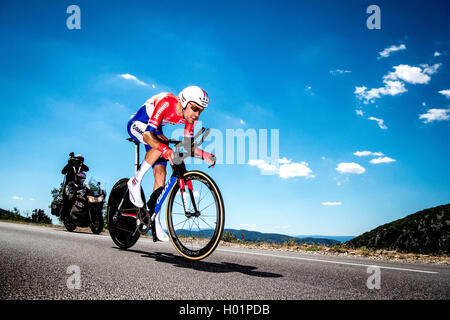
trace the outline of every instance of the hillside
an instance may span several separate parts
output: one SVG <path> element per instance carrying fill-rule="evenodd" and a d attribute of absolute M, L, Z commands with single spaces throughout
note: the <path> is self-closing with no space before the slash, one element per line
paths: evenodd
<path fill-rule="evenodd" d="M 356 248 L 364 246 L 368 248 L 378 249 L 397 250 L 405 252 L 420 253 L 438 253 L 450 254 L 450 204 L 447 204 L 423 210 L 378 227 L 351 240 L 345 243 L 348 245 Z"/>

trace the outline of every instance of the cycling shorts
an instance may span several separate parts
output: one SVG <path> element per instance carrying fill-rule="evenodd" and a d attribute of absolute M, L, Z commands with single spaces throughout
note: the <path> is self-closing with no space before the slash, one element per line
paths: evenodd
<path fill-rule="evenodd" d="M 161 129 L 159 127 L 157 131 L 153 130 L 150 130 L 151 127 L 147 125 L 148 124 L 140 121 L 136 121 L 132 119 L 132 120 L 129 121 L 127 126 L 127 130 L 131 138 L 132 138 L 136 141 L 141 143 L 144 144 L 147 153 L 150 149 L 151 151 L 151 146 L 150 146 L 145 142 L 144 141 L 143 136 L 145 132 L 146 131 L 150 131 L 154 132 L 157 136 L 163 134 Z M 152 168 L 156 165 L 160 165 L 167 166 L 167 160 L 161 156 L 152 166 Z"/>

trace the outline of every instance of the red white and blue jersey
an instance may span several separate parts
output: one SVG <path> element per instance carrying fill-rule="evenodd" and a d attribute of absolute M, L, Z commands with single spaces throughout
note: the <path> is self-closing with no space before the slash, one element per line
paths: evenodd
<path fill-rule="evenodd" d="M 184 136 L 189 137 L 193 137 L 195 123 L 189 124 L 182 116 L 178 116 L 176 112 L 176 108 L 179 102 L 179 98 L 170 93 L 163 92 L 156 95 L 147 100 L 136 113 L 131 116 L 128 127 L 133 123 L 137 121 L 147 124 L 145 131 L 150 131 L 156 134 L 162 134 L 162 126 L 169 124 L 185 124 Z"/>

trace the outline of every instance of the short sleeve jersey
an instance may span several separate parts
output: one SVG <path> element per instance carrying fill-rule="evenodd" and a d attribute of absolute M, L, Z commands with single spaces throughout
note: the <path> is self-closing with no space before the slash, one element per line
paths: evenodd
<path fill-rule="evenodd" d="M 193 136 L 195 121 L 193 124 L 189 124 L 182 116 L 178 116 L 176 112 L 176 108 L 179 101 L 177 97 L 170 93 L 163 92 L 148 99 L 135 114 L 131 117 L 130 121 L 140 121 L 148 124 L 146 130 L 157 134 L 161 134 L 162 126 L 169 124 L 185 124 L 184 136 L 189 137 Z"/>

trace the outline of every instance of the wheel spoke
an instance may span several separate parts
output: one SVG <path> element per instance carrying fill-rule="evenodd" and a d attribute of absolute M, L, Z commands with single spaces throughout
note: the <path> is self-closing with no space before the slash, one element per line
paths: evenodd
<path fill-rule="evenodd" d="M 202 218 L 200 216 L 199 218 L 212 229 L 214 230 L 216 228 L 213 227 Z"/>
<path fill-rule="evenodd" d="M 206 209 L 212 205 L 213 204 L 215 204 L 215 201 L 212 202 L 212 203 L 200 210 L 199 209 L 200 212 Z"/>

